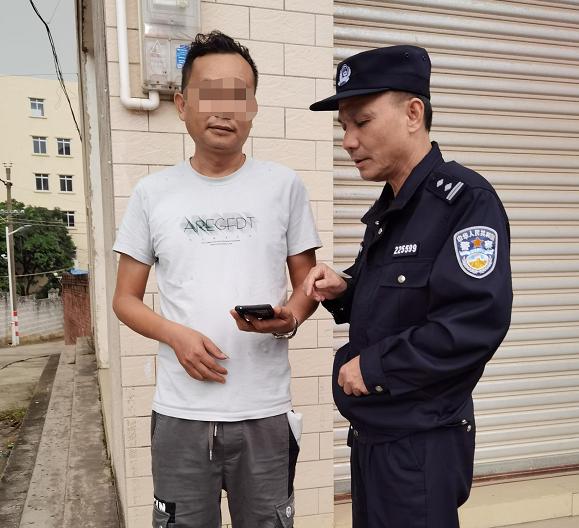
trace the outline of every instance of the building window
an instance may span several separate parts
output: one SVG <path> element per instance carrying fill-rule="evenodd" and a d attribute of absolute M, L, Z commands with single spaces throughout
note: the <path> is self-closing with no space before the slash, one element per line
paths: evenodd
<path fill-rule="evenodd" d="M 72 176 L 70 175 L 59 175 L 60 183 L 60 191 L 63 192 L 73 192 Z"/>
<path fill-rule="evenodd" d="M 36 192 L 37 191 L 49 191 L 49 179 L 48 174 L 42 173 L 35 173 Z"/>
<path fill-rule="evenodd" d="M 31 117 L 44 117 L 44 99 L 36 98 L 30 98 Z"/>
<path fill-rule="evenodd" d="M 47 138 L 45 137 L 33 136 L 33 152 L 36 154 L 46 154 L 47 152 Z"/>
<path fill-rule="evenodd" d="M 75 212 L 73 211 L 63 211 L 64 217 L 64 222 L 69 228 L 74 227 L 75 227 Z"/>
<path fill-rule="evenodd" d="M 71 154 L 71 141 L 70 139 L 62 138 L 57 138 L 57 147 L 58 155 L 65 156 L 70 156 Z"/>

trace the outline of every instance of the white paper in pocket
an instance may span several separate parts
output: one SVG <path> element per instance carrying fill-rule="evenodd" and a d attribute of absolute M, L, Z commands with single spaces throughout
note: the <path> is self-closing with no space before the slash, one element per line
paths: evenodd
<path fill-rule="evenodd" d="M 291 430 L 299 446 L 303 427 L 303 413 L 297 413 L 293 411 L 288 411 L 287 414 L 288 422 Z"/>

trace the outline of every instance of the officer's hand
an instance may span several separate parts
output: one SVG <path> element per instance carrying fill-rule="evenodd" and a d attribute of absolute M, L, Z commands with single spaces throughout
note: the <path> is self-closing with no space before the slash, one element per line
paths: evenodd
<path fill-rule="evenodd" d="M 250 315 L 246 315 L 246 319 L 242 317 L 234 310 L 230 310 L 230 313 L 235 320 L 239 329 L 246 332 L 267 333 L 289 333 L 294 329 L 295 321 L 292 311 L 287 306 L 274 306 L 274 318 L 260 320 Z"/>
<path fill-rule="evenodd" d="M 182 325 L 176 325 L 171 332 L 171 341 L 169 344 L 173 349 L 180 363 L 190 376 L 200 381 L 211 381 L 221 383 L 225 383 L 225 376 L 228 371 L 215 360 L 224 360 L 228 358 L 209 338 L 200 333 Z"/>
<path fill-rule="evenodd" d="M 347 288 L 347 282 L 341 277 L 331 268 L 324 264 L 318 264 L 310 270 L 303 284 L 304 291 L 306 296 L 310 297 L 319 302 L 326 300 L 332 300 L 341 296 Z"/>
<path fill-rule="evenodd" d="M 338 385 L 343 388 L 345 394 L 357 396 L 368 395 L 369 392 L 365 385 L 360 368 L 360 357 L 356 355 L 356 357 L 344 364 L 340 369 L 338 379 Z"/>

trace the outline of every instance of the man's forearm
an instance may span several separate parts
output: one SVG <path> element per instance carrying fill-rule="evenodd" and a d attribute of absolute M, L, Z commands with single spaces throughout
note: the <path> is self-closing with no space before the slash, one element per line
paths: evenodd
<path fill-rule="evenodd" d="M 136 332 L 148 338 L 163 342 L 171 346 L 171 338 L 174 327 L 178 324 L 168 320 L 156 313 L 139 299 L 133 296 L 127 295 L 120 297 L 116 297 L 113 303 L 113 308 L 119 320 Z"/>
<path fill-rule="evenodd" d="M 294 290 L 288 301 L 286 306 L 290 309 L 300 325 L 315 312 L 319 303 L 306 296 L 301 287 Z"/>

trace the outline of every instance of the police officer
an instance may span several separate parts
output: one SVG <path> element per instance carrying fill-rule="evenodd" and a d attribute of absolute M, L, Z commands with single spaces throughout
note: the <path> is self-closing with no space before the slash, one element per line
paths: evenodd
<path fill-rule="evenodd" d="M 437 144 L 428 139 L 432 115 L 429 90 L 431 65 L 427 50 L 412 46 L 396 46 L 361 52 L 338 64 L 335 95 L 312 104 L 312 111 L 339 110 L 339 121 L 344 131 L 343 148 L 347 151 L 365 181 L 386 182 L 380 197 L 361 220 L 367 225 L 360 251 L 345 279 L 322 263 L 311 270 L 304 284 L 306 294 L 323 303 L 338 323 L 349 323 L 349 342 L 336 352 L 333 373 L 333 393 L 337 408 L 351 423 L 348 440 L 351 450 L 353 528 L 453 528 L 459 526 L 457 508 L 467 500 L 472 482 L 475 439 L 472 392 L 509 328 L 512 302 L 512 289 L 509 259 L 510 235 L 507 215 L 494 189 L 483 177 L 453 161 L 445 162 Z"/>

